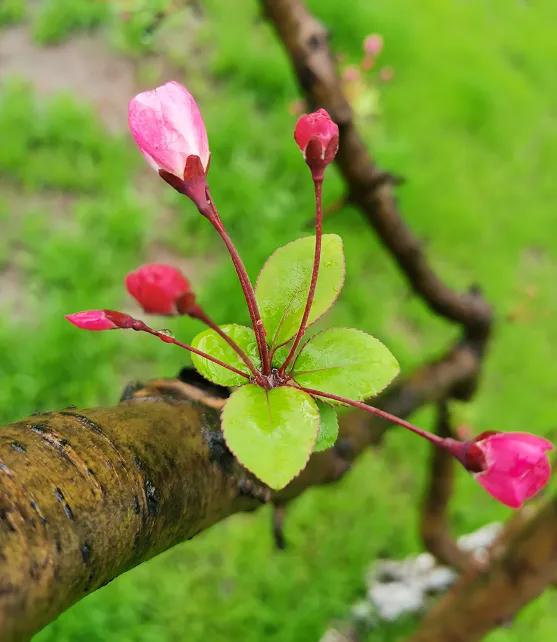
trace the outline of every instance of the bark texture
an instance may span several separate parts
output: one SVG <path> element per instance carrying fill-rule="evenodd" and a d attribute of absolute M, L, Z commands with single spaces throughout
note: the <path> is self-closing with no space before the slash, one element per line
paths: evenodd
<path fill-rule="evenodd" d="M 0 429 L 0 638 L 5 642 L 26 639 L 74 602 L 126 570 L 196 533 L 242 507 L 242 497 L 234 483 L 234 462 L 218 457 L 218 447 L 212 449 L 212 435 L 219 430 L 218 414 L 198 404 L 170 399 L 129 400 L 113 408 L 89 410 L 68 410 L 33 417 Z"/>

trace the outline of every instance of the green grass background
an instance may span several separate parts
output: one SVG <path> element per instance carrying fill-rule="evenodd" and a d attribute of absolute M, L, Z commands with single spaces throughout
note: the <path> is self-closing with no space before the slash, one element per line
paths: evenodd
<path fill-rule="evenodd" d="M 308 4 L 332 30 L 332 43 L 349 64 L 359 61 L 362 37 L 373 30 L 384 34 L 386 45 L 381 63 L 395 67 L 395 79 L 380 88 L 381 118 L 361 120 L 362 131 L 381 165 L 408 179 L 398 191 L 401 207 L 446 281 L 460 289 L 478 281 L 495 307 L 497 324 L 479 394 L 471 404 L 457 408 L 459 417 L 479 432 L 488 428 L 525 429 L 556 439 L 557 346 L 557 182 L 557 74 L 556 6 L 554 0 L 349 0 L 311 0 Z M 201 299 L 219 322 L 247 321 L 239 292 L 222 248 L 190 204 L 163 187 L 145 167 L 125 134 L 109 134 L 91 107 L 72 93 L 43 99 L 22 79 L 11 79 L 0 87 L 0 364 L 0 420 L 14 420 L 36 410 L 113 403 L 126 381 L 176 373 L 185 356 L 146 337 L 117 333 L 94 335 L 78 332 L 63 321 L 63 313 L 90 307 L 133 307 L 123 292 L 122 277 L 159 247 L 195 265 Z M 401 557 L 422 550 L 417 534 L 417 511 L 429 452 L 412 436 L 393 431 L 381 449 L 366 454 L 339 484 L 307 492 L 289 508 L 286 525 L 289 548 L 279 554 L 272 546 L 269 509 L 234 517 L 119 578 L 75 606 L 35 637 L 38 642 L 230 642 L 302 642 L 317 640 L 330 622 L 346 615 L 351 604 L 363 595 L 366 566 L 377 556 Z M 0 4 L 0 24 L 24 23 L 40 46 L 53 46 L 85 29 L 98 29 L 107 48 L 136 60 L 141 87 L 167 78 L 152 61 L 162 59 L 197 95 L 209 130 L 212 153 L 211 185 L 230 230 L 254 275 L 273 248 L 305 233 L 312 209 L 311 185 L 291 135 L 294 119 L 288 108 L 298 95 L 287 61 L 270 28 L 260 18 L 255 0 L 202 0 L 200 13 L 187 3 L 175 1 L 176 11 L 159 22 L 154 19 L 170 0 L 102 2 L 90 0 L 4 0 Z M 326 223 L 326 230 L 342 234 L 347 251 L 347 281 L 340 303 L 325 323 L 358 326 L 384 340 L 401 360 L 403 372 L 441 352 L 457 331 L 433 316 L 414 296 L 357 211 L 347 207 Z M 557 636 L 555 594 L 553 589 L 527 607 L 511 626 L 488 635 L 488 642 L 545 642 Z M 451 510 L 456 531 L 462 533 L 509 515 L 462 472 Z M 399 640 L 416 625 L 412 620 L 380 628 L 368 636 L 374 642 Z M 342 184 L 333 170 L 325 187 L 328 204 L 342 196 Z M 192 321 L 164 322 L 187 339 L 200 328 Z M 428 428 L 433 416 L 427 408 L 413 418 Z"/>

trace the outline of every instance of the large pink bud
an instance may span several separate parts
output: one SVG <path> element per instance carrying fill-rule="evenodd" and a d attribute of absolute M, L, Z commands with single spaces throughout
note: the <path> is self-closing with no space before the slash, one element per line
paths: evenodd
<path fill-rule="evenodd" d="M 301 116 L 297 122 L 294 133 L 295 140 L 302 152 L 305 160 L 310 168 L 314 180 L 323 178 L 324 169 L 334 158 L 338 150 L 339 140 L 339 130 L 337 125 L 330 117 L 327 111 L 322 108 L 315 112 Z"/>
<path fill-rule="evenodd" d="M 145 312 L 164 315 L 171 315 L 179 312 L 184 313 L 189 306 L 193 304 L 195 298 L 189 282 L 181 271 L 169 265 L 161 264 L 146 264 L 127 275 L 125 281 L 128 291 L 138 302 Z"/>
<path fill-rule="evenodd" d="M 518 508 L 547 484 L 551 473 L 550 463 L 546 453 L 553 449 L 553 444 L 545 439 L 528 433 L 516 432 L 495 432 L 482 434 L 473 442 L 467 442 L 459 458 L 465 467 L 474 473 L 477 480 L 490 495 L 511 508 Z"/>
<path fill-rule="evenodd" d="M 202 180 L 207 172 L 210 158 L 210 154 L 206 129 L 199 109 L 194 98 L 185 87 L 174 80 L 154 89 L 139 94 L 130 101 L 128 111 L 128 120 L 131 133 L 140 150 L 152 167 L 177 190 L 187 193 L 183 182 L 189 183 Z"/>

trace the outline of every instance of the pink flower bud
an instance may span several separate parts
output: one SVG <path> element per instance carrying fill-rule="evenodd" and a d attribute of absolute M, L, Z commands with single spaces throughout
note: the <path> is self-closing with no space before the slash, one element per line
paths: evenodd
<path fill-rule="evenodd" d="M 383 38 L 380 34 L 374 33 L 369 35 L 364 39 L 363 44 L 363 49 L 365 54 L 370 56 L 375 57 L 380 54 L 383 48 L 384 43 Z"/>
<path fill-rule="evenodd" d="M 330 117 L 327 111 L 322 108 L 315 112 L 301 116 L 297 122 L 294 133 L 294 137 L 304 156 L 306 162 L 310 168 L 314 180 L 322 180 L 325 167 L 333 160 L 338 150 L 339 140 L 339 130 L 337 125 Z"/>
<path fill-rule="evenodd" d="M 64 315 L 67 320 L 78 328 L 93 331 L 98 331 L 125 328 L 132 328 L 136 320 L 126 314 L 111 310 L 102 309 L 98 310 L 90 310 Z"/>
<path fill-rule="evenodd" d="M 166 172 L 183 181 L 188 157 L 193 156 L 199 158 L 203 173 L 207 172 L 210 155 L 207 134 L 201 114 L 193 97 L 184 86 L 174 80 L 152 90 L 140 93 L 130 101 L 128 111 L 128 120 L 131 133 L 140 150 L 152 167 L 158 171 Z"/>
<path fill-rule="evenodd" d="M 464 442 L 464 449 L 458 458 L 468 470 L 474 473 L 477 480 L 490 495 L 509 507 L 518 508 L 547 484 L 551 473 L 550 464 L 546 452 L 553 449 L 553 444 L 545 439 L 528 433 L 514 432 L 493 432 L 480 435 L 474 442 Z"/>
<path fill-rule="evenodd" d="M 146 264 L 127 275 L 125 281 L 128 292 L 136 299 L 145 312 L 164 315 L 170 315 L 179 313 L 186 313 L 188 307 L 194 303 L 195 299 L 190 284 L 181 271 L 171 266 L 163 264 Z"/>

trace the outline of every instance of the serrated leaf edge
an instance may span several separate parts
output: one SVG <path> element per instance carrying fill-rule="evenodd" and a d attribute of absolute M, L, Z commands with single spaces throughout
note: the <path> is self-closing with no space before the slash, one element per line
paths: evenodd
<path fill-rule="evenodd" d="M 321 330 L 315 334 L 305 343 L 303 347 L 297 355 L 288 373 L 297 384 L 299 386 L 303 389 L 303 385 L 296 381 L 294 374 L 296 363 L 299 357 L 308 344 L 309 344 L 317 337 L 322 334 L 335 330 L 347 330 L 361 334 L 379 341 L 388 351 L 394 359 L 397 369 L 395 376 L 385 385 L 380 389 L 374 393 L 363 397 L 362 399 L 367 399 L 379 395 L 391 385 L 400 374 L 400 365 L 397 358 L 393 354 L 387 345 L 382 341 L 373 335 L 357 328 L 339 327 L 333 327 Z M 321 398 L 318 400 L 334 405 L 339 405 L 341 402 L 325 398 Z"/>
<path fill-rule="evenodd" d="M 312 443 L 306 459 L 303 465 L 283 486 L 277 487 L 270 486 L 269 484 L 246 466 L 228 442 L 223 425 L 224 416 L 229 402 L 235 391 L 234 391 L 227 400 L 221 412 L 221 431 L 227 447 L 242 467 L 252 475 L 272 490 L 277 491 L 281 490 L 287 486 L 304 471 L 313 453 L 319 431 L 319 422 L 318 422 L 314 439 Z M 307 396 L 315 405 L 320 416 L 316 401 L 313 396 L 300 389 L 293 388 Z M 258 384 L 250 384 L 254 386 Z"/>
<path fill-rule="evenodd" d="M 193 366 L 197 372 L 209 381 L 218 385 L 223 385 L 223 384 L 208 378 L 206 374 L 200 371 L 197 365 L 197 360 L 209 361 L 206 358 L 199 355 L 191 354 L 191 361 Z M 250 330 L 254 335 L 254 342 L 255 340 L 255 334 L 252 327 L 236 323 L 227 323 L 218 325 L 222 329 L 230 327 L 241 327 Z M 218 337 L 218 334 L 211 328 L 206 328 L 196 334 L 191 341 L 191 346 L 198 348 L 195 342 L 198 336 L 212 332 Z M 223 362 L 234 367 L 236 367 L 241 371 L 248 375 L 252 374 L 244 363 L 234 365 L 223 359 L 222 360 Z M 254 363 L 254 364 L 257 369 L 258 364 Z M 247 385 L 248 381 L 245 382 Z"/>

